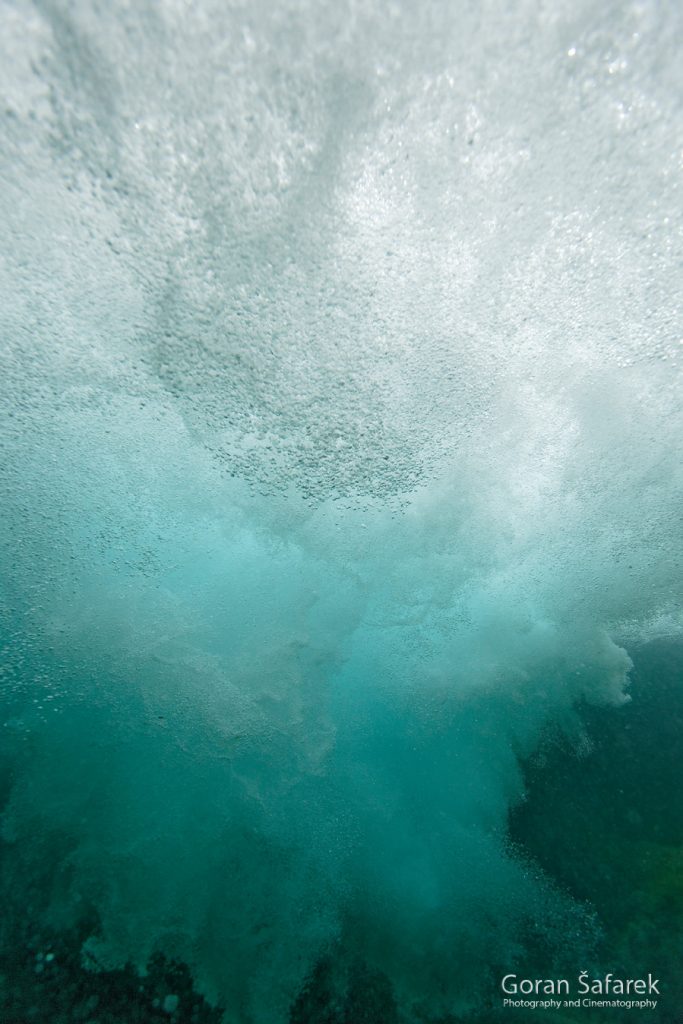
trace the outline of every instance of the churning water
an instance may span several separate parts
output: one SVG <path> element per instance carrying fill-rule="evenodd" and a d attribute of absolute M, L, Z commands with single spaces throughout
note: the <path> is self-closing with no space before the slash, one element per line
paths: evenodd
<path fill-rule="evenodd" d="M 0 138 L 2 703 L 0 707 L 0 1019 L 6 1024 L 205 1022 L 232 1024 L 443 1024 L 538 1020 L 670 1024 L 683 1012 L 683 798 L 681 356 L 683 9 L 676 1 L 318 0 L 21 0 L 2 3 Z M 504 1009 L 501 978 L 575 978 L 659 978 L 656 1008 Z"/>

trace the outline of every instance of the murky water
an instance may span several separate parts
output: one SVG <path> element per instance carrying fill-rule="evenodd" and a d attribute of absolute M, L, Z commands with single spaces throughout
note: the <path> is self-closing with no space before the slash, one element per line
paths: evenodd
<path fill-rule="evenodd" d="M 298 1024 L 495 1024 L 510 1020 L 677 1023 L 683 1010 L 681 583 L 681 7 L 674 3 L 332 3 L 26 2 L 3 5 L 0 71 L 1 502 L 0 1013 L 3 1022 Z M 619 989 L 588 994 L 616 1004 L 575 1006 L 579 978 L 605 979 L 657 979 L 656 1006 L 624 1007 Z M 504 1006 L 503 978 L 523 1004 L 532 980 L 568 979 L 572 997 L 557 1007 Z"/>

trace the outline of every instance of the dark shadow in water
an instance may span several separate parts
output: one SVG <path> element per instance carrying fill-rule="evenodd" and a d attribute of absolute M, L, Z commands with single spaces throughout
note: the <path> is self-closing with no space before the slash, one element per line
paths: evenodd
<path fill-rule="evenodd" d="M 656 1011 L 602 1009 L 592 1018 L 588 1010 L 577 1011 L 576 1020 L 622 1021 L 681 1024 L 683 1017 L 683 685 L 683 645 L 661 642 L 629 650 L 634 663 L 631 688 L 632 702 L 618 709 L 583 706 L 581 713 L 589 743 L 582 757 L 558 737 L 549 737 L 526 768 L 527 798 L 511 815 L 510 839 L 530 854 L 562 888 L 578 900 L 591 902 L 597 913 L 604 932 L 600 953 L 600 968 L 623 978 L 647 977 L 648 971 L 661 980 L 659 1005 Z M 577 963 L 576 975 L 585 966 Z"/>

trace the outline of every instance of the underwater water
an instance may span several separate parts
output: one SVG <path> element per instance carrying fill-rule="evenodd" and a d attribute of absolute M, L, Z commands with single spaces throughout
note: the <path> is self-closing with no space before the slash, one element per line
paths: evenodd
<path fill-rule="evenodd" d="M 683 139 L 683 7 L 672 0 L 517 2 L 246 0 L 21 0 L 1 5 L 0 144 L 0 585 L 0 1022 L 105 1024 L 490 1024 L 535 1020 L 679 1024 L 683 1010 L 683 720 L 681 294 Z M 501 979 L 571 979 L 660 978 L 656 1007 L 504 1008 Z"/>

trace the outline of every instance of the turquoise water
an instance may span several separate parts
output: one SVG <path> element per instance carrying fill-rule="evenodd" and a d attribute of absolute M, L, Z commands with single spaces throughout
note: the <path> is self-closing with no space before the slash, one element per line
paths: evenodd
<path fill-rule="evenodd" d="M 0 705 L 0 1019 L 4 1022 L 295 1024 L 492 1024 L 510 1020 L 677 1022 L 682 1011 L 683 847 L 681 656 L 681 10 L 674 3 L 424 3 L 78 3 L 7 3 L 2 11 L 0 432 L 2 701 Z M 660 978 L 657 1007 L 505 1007 L 503 980 L 587 977 Z"/>

